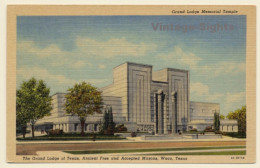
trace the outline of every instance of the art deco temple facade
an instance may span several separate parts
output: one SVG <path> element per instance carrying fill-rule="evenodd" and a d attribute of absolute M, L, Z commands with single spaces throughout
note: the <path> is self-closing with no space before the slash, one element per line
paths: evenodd
<path fill-rule="evenodd" d="M 112 85 L 102 88 L 103 94 L 105 96 L 119 96 L 122 100 L 122 114 L 126 119 L 127 122 L 133 126 L 130 127 L 135 127 L 139 130 L 153 130 L 159 134 L 167 134 L 173 131 L 176 132 L 179 130 L 186 130 L 190 120 L 189 116 L 189 72 L 185 70 L 173 69 L 169 68 L 154 72 L 152 70 L 152 66 L 148 65 L 131 63 L 125 63 L 113 69 L 114 80 Z"/>
<path fill-rule="evenodd" d="M 100 89 L 102 92 L 103 99 L 105 107 L 108 105 L 113 107 L 114 120 L 117 124 L 122 123 L 126 125 L 129 131 L 152 131 L 156 134 L 175 134 L 179 131 L 186 131 L 195 128 L 198 130 L 203 130 L 208 126 L 213 125 L 213 117 L 215 112 L 219 113 L 220 108 L 219 104 L 213 103 L 190 102 L 189 88 L 189 71 L 178 69 L 168 68 L 153 72 L 151 65 L 132 63 L 127 62 L 118 66 L 113 69 L 113 84 Z M 74 132 L 80 130 L 80 125 L 77 117 L 66 115 L 63 105 L 65 101 L 64 93 L 58 93 L 54 95 L 53 107 L 54 105 L 53 115 L 45 118 L 39 122 L 38 126 L 48 123 L 53 126 L 54 129 L 62 129 L 66 132 Z M 85 131 L 97 131 L 101 124 L 103 119 L 103 114 L 97 114 L 87 118 L 86 122 Z M 237 126 L 235 122 L 232 124 L 226 126 L 230 126 L 230 131 L 237 131 Z"/>

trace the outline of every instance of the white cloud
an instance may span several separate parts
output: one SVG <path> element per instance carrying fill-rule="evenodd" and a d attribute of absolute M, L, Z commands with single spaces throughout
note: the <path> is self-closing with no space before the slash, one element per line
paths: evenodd
<path fill-rule="evenodd" d="M 68 78 L 63 75 L 58 75 L 49 73 L 47 69 L 36 67 L 25 67 L 21 68 L 18 68 L 17 71 L 17 76 L 23 80 L 27 80 L 31 78 L 32 77 L 36 77 L 37 79 L 41 79 L 52 82 L 52 83 L 63 84 L 74 84 L 76 81 Z"/>
<path fill-rule="evenodd" d="M 38 56 L 42 58 L 50 57 L 52 56 L 63 55 L 66 53 L 60 49 L 56 44 L 51 44 L 44 48 L 40 48 L 36 46 L 34 41 L 18 41 L 17 44 L 17 51 L 19 52 L 23 52 L 32 54 L 36 56 Z"/>
<path fill-rule="evenodd" d="M 196 96 L 201 96 L 208 95 L 209 93 L 209 89 L 208 85 L 202 84 L 204 83 L 197 82 L 196 83 L 192 83 L 190 84 L 190 88 L 191 94 L 194 94 Z"/>
<path fill-rule="evenodd" d="M 202 59 L 194 54 L 195 53 L 187 52 L 183 51 L 181 47 L 175 46 L 172 51 L 171 50 L 168 54 L 164 54 L 160 55 L 161 58 L 168 62 L 174 62 L 174 63 L 182 65 L 187 66 L 190 68 L 194 68 L 198 63 L 198 62 Z"/>
<path fill-rule="evenodd" d="M 210 93 L 209 88 L 209 86 L 199 82 L 194 82 L 196 83 L 191 83 L 190 86 L 190 93 L 192 97 L 196 99 L 196 98 L 200 98 L 198 99 L 209 102 L 216 102 L 225 95 L 222 93 Z"/>
<path fill-rule="evenodd" d="M 210 74 L 210 76 L 217 76 L 225 74 L 237 74 L 244 73 L 246 70 L 246 64 L 243 62 L 217 62 L 219 63 L 212 64 L 201 66 L 196 66 L 195 71 L 201 74 Z"/>
<path fill-rule="evenodd" d="M 120 39 L 116 38 L 110 39 L 107 41 L 97 41 L 93 39 L 87 38 L 78 37 L 76 40 L 76 43 L 79 49 L 86 54 L 96 56 L 103 58 L 110 58 L 117 57 L 132 56 L 136 57 L 143 56 L 149 51 L 153 51 L 157 49 L 155 44 L 146 44 L 142 42 L 140 43 L 133 43 L 128 41 L 124 38 L 120 38 Z"/>
<path fill-rule="evenodd" d="M 106 83 L 109 81 L 110 84 L 110 79 L 105 78 L 99 79 L 101 78 L 93 79 L 95 78 L 91 79 L 86 79 L 86 81 L 94 85 L 94 86 L 97 85 L 101 84 Z"/>
<path fill-rule="evenodd" d="M 67 77 L 63 75 L 57 74 L 52 74 L 46 69 L 38 67 L 25 67 L 23 68 L 18 68 L 17 71 L 17 87 L 22 81 L 27 80 L 28 80 L 33 77 L 34 77 L 39 80 L 40 79 L 44 80 L 51 88 L 54 87 L 57 89 L 61 89 L 60 91 L 64 92 L 67 86 L 68 87 L 72 87 L 75 83 L 79 83 L 83 81 L 88 82 L 94 85 L 94 86 L 105 83 L 109 81 L 110 83 L 110 80 L 106 78 L 93 78 L 81 80 L 74 80 Z"/>
<path fill-rule="evenodd" d="M 235 74 L 239 74 L 246 71 L 246 64 L 243 62 L 234 62 L 230 61 L 211 63 L 213 62 L 206 64 L 208 65 L 199 65 L 202 60 L 203 59 L 191 52 L 184 51 L 183 49 L 177 46 L 173 47 L 173 50 L 166 54 L 164 54 L 158 55 L 163 59 L 164 59 L 166 63 L 170 64 L 175 63 L 173 64 L 178 65 L 184 68 L 188 68 L 201 75 L 205 75 L 213 77 L 219 76 L 225 74 L 229 74 L 231 75 Z"/>
<path fill-rule="evenodd" d="M 191 83 L 190 85 L 190 89 L 191 99 L 194 101 L 211 102 L 220 103 L 221 109 L 221 113 L 226 115 L 227 113 L 236 109 L 245 104 L 245 92 L 238 92 L 232 93 L 228 92 L 224 93 L 216 93 L 218 92 L 212 93 L 210 91 L 208 85 L 198 82 L 194 83 Z"/>
<path fill-rule="evenodd" d="M 86 63 L 83 61 L 78 61 L 76 62 L 71 64 L 71 67 L 74 68 L 80 68 L 84 67 Z"/>
<path fill-rule="evenodd" d="M 100 64 L 98 67 L 101 69 L 105 69 L 106 67 L 106 65 L 104 64 Z"/>
<path fill-rule="evenodd" d="M 246 93 L 245 95 L 245 92 L 231 93 L 227 92 L 229 93 L 226 93 L 226 103 L 229 104 L 238 103 L 242 101 L 245 97 Z"/>
<path fill-rule="evenodd" d="M 239 108 L 244 105 L 245 105 L 246 100 L 245 96 L 246 98 L 246 92 L 239 92 L 233 93 L 227 92 L 223 98 L 223 103 L 222 105 L 224 110 L 222 111 L 227 114 L 228 112 L 233 111 Z"/>
<path fill-rule="evenodd" d="M 54 67 L 64 66 L 76 69 L 84 67 L 86 65 L 92 67 L 92 64 L 88 62 L 86 62 L 82 60 L 76 60 L 78 59 L 74 56 L 81 54 L 80 53 L 73 51 L 65 51 L 60 48 L 55 44 L 51 44 L 47 46 L 44 48 L 40 48 L 36 46 L 34 41 L 20 41 L 18 42 L 17 43 L 17 51 L 22 53 L 25 55 L 30 55 L 34 57 L 37 57 L 37 59 L 47 59 L 49 64 L 50 65 Z"/>

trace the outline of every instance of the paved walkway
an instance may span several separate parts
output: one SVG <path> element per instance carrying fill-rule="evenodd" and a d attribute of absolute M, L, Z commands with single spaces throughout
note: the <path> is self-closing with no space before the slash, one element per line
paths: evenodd
<path fill-rule="evenodd" d="M 247 149 L 243 148 L 238 148 L 240 149 L 214 149 L 196 150 L 188 150 L 170 151 L 165 151 L 147 152 L 139 152 L 121 153 L 115 153 L 97 154 L 79 154 L 75 155 L 73 154 L 67 153 L 60 151 L 40 151 L 36 152 L 37 155 L 44 156 L 49 156 L 47 155 L 53 156 L 51 155 L 58 156 L 84 156 L 88 155 L 95 156 L 105 156 L 103 155 L 110 156 L 118 156 L 135 155 L 142 155 L 157 154 L 178 153 L 186 153 L 209 152 L 215 152 L 232 151 L 244 151 Z"/>
<path fill-rule="evenodd" d="M 42 133 L 39 131 L 35 131 L 34 134 L 36 136 L 42 136 L 47 135 L 46 132 Z M 32 137 L 32 133 L 28 133 L 24 136 L 28 137 Z M 22 133 L 21 135 L 18 135 L 17 138 L 23 138 L 23 137 Z"/>
<path fill-rule="evenodd" d="M 103 143 L 124 143 L 143 142 L 205 142 L 226 141 L 232 141 L 237 142 L 235 141 L 242 142 L 247 140 L 245 139 L 234 138 L 226 136 L 222 136 L 222 138 L 220 139 L 182 139 L 164 140 L 144 140 L 140 137 L 133 137 L 135 138 L 129 137 L 124 140 L 98 140 L 94 141 L 88 140 L 80 140 L 72 141 L 74 140 L 58 141 L 21 141 L 17 141 L 17 144 L 40 144 L 38 143 L 46 144 L 50 143 L 51 144 L 74 144 L 74 143 L 78 144 L 82 144 Z"/>
<path fill-rule="evenodd" d="M 195 147 L 218 146 L 244 146 L 246 145 L 246 141 L 231 141 L 225 140 L 227 141 L 166 141 L 161 141 L 157 142 L 153 141 L 148 142 L 146 141 L 128 141 L 124 142 L 120 141 L 116 142 L 111 141 L 103 142 L 102 141 L 96 142 L 87 142 L 81 143 L 75 142 L 71 142 L 65 143 L 67 142 L 57 143 L 42 143 L 36 142 L 30 143 L 32 142 L 26 143 L 20 143 L 16 145 L 16 151 L 18 155 L 32 155 L 39 151 L 59 151 L 72 150 L 76 151 L 83 150 L 95 150 L 116 149 L 120 149 L 124 150 L 129 149 L 141 149 L 162 148 L 166 148 Z"/>

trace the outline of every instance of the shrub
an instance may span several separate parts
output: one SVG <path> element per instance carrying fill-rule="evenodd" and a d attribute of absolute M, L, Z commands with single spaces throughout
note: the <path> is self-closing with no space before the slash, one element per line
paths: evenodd
<path fill-rule="evenodd" d="M 155 135 L 154 130 L 150 130 L 152 129 L 148 130 L 148 133 L 152 135 L 154 135 L 154 133 Z"/>
<path fill-rule="evenodd" d="M 222 132 L 220 131 L 215 131 L 215 134 L 222 134 Z"/>
<path fill-rule="evenodd" d="M 57 129 L 53 130 L 49 130 L 48 132 L 48 135 L 53 136 L 58 135 L 62 135 L 63 134 L 63 130 Z"/>
<path fill-rule="evenodd" d="M 110 129 L 105 129 L 107 130 L 103 130 L 103 134 L 106 135 L 114 135 L 114 130 Z"/>
<path fill-rule="evenodd" d="M 204 131 L 205 132 L 214 132 L 214 129 L 213 131 L 212 126 L 207 126 Z"/>
<path fill-rule="evenodd" d="M 115 127 L 115 132 L 126 132 L 127 130 L 127 128 L 123 125 L 125 124 L 120 124 Z"/>
<path fill-rule="evenodd" d="M 197 132 L 197 129 L 195 128 L 193 128 L 189 131 L 193 132 Z"/>
<path fill-rule="evenodd" d="M 135 132 L 131 132 L 131 137 L 136 137 L 137 135 L 137 133 Z"/>
<path fill-rule="evenodd" d="M 246 134 L 242 134 L 237 132 L 221 132 L 222 135 L 227 136 L 238 138 L 246 138 Z"/>

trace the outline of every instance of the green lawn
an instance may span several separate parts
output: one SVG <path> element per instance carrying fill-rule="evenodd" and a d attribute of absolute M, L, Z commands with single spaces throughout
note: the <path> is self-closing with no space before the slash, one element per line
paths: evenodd
<path fill-rule="evenodd" d="M 246 138 L 246 134 L 243 134 L 235 132 L 223 132 L 222 135 L 223 135 L 236 138 L 243 138 L 241 139 Z"/>
<path fill-rule="evenodd" d="M 78 140 L 82 140 L 93 141 L 93 135 L 88 135 L 82 136 L 78 134 L 63 134 L 65 135 L 47 136 L 49 135 L 41 136 L 37 136 L 33 138 L 31 137 L 26 137 L 25 139 L 21 138 L 17 138 L 18 141 L 50 141 L 48 140 L 55 141 L 65 141 Z M 116 136 L 98 135 L 97 134 L 95 140 L 123 140 L 127 138 Z"/>
<path fill-rule="evenodd" d="M 198 150 L 215 149 L 230 149 L 245 148 L 245 146 L 222 146 L 220 147 L 198 147 L 180 148 L 160 148 L 142 149 L 134 149 L 116 150 L 98 150 L 80 151 L 64 151 L 64 152 L 72 154 L 99 154 L 116 153 L 126 153 L 143 152 L 152 152 L 169 151 L 176 151 L 193 150 Z"/>

